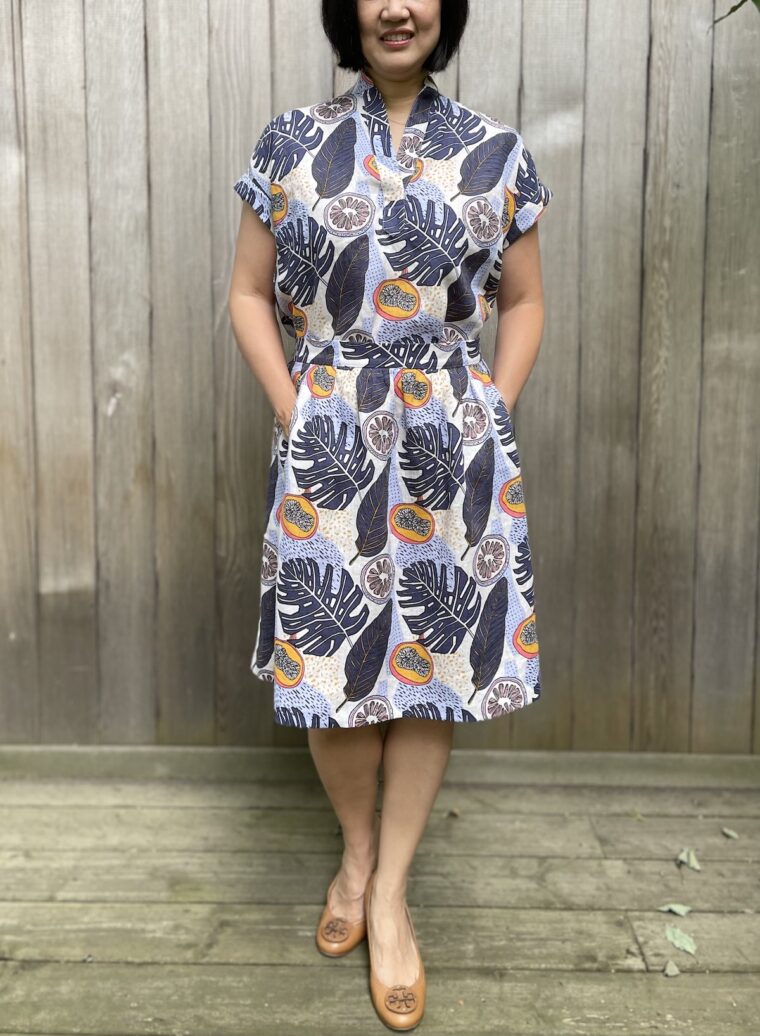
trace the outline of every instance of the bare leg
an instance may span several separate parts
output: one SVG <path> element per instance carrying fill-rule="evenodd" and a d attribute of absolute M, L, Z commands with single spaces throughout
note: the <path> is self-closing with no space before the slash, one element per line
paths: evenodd
<path fill-rule="evenodd" d="M 413 938 L 404 909 L 408 872 L 429 817 L 448 763 L 454 728 L 454 722 L 405 717 L 389 721 L 383 752 L 383 783 L 382 816 L 377 872 L 370 904 L 370 919 L 374 968 L 379 980 L 388 985 L 413 983 L 417 975 L 417 957 Z"/>
<path fill-rule="evenodd" d="M 308 743 L 317 771 L 341 825 L 344 843 L 341 866 L 330 900 L 332 909 L 347 920 L 357 920 L 364 915 L 363 892 L 376 860 L 379 825 L 376 821 L 376 804 L 379 766 L 383 750 L 383 730 L 380 724 L 370 724 L 363 727 L 351 728 L 308 728 Z"/>

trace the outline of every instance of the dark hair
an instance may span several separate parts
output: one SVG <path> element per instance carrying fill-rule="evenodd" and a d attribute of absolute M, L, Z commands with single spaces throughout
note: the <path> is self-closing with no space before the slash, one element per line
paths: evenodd
<path fill-rule="evenodd" d="M 322 0 L 322 25 L 341 68 L 360 71 L 366 63 L 361 44 L 355 0 Z M 441 0 L 440 22 L 441 26 L 439 39 L 433 51 L 428 55 L 423 67 L 430 72 L 443 71 L 457 50 L 468 18 L 469 10 L 468 0 Z"/>

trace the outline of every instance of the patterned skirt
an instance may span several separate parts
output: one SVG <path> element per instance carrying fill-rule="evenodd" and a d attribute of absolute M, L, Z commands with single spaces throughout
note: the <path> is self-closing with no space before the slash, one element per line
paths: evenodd
<path fill-rule="evenodd" d="M 350 727 L 408 716 L 466 723 L 498 717 L 536 701 L 541 693 L 532 565 L 519 456 L 511 416 L 475 340 L 397 342 L 384 346 L 360 335 L 323 344 L 316 350 L 301 339 L 289 367 L 298 393 L 287 435 L 273 424 L 262 558 L 258 631 L 251 662 L 252 674 L 274 682 L 274 720 L 283 726 Z"/>

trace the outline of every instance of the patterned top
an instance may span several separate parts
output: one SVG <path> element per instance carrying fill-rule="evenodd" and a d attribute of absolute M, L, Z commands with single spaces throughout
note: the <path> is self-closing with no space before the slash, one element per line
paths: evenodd
<path fill-rule="evenodd" d="M 328 101 L 289 110 L 272 118 L 261 133 L 246 169 L 232 186 L 275 234 L 277 251 L 274 287 L 281 323 L 296 340 L 294 361 L 308 360 L 332 342 L 345 362 L 351 363 L 352 347 L 366 358 L 368 342 L 389 358 L 433 369 L 455 342 L 476 340 L 495 302 L 504 250 L 534 224 L 552 198 L 552 191 L 538 179 L 535 163 L 519 132 L 496 119 L 470 109 L 441 93 L 428 73 L 410 112 L 398 152 L 395 156 L 383 95 L 365 71 L 360 71 L 350 90 Z"/>

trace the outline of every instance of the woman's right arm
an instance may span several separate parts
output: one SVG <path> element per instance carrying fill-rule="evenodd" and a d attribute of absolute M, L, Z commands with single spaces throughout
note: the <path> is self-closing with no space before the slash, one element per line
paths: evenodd
<path fill-rule="evenodd" d="M 287 366 L 276 314 L 276 300 L 273 287 L 276 258 L 275 236 L 249 204 L 243 203 L 228 298 L 228 310 L 236 341 L 245 359 L 267 395 L 277 420 L 284 433 L 288 432 L 292 410 L 297 394 Z"/>

